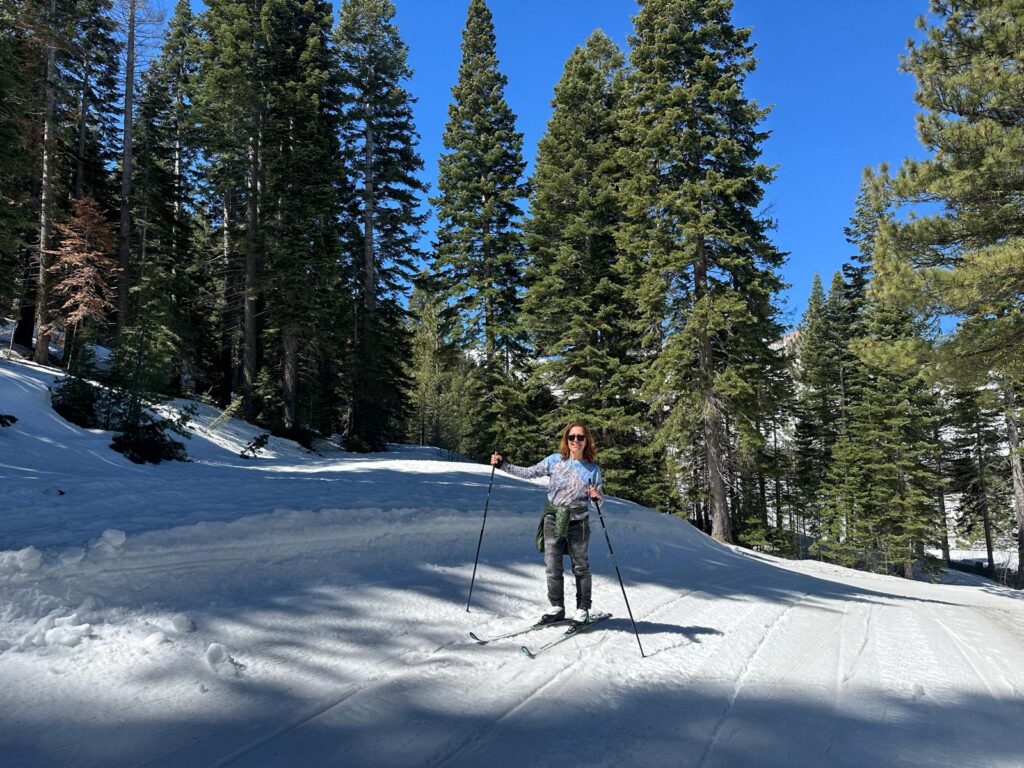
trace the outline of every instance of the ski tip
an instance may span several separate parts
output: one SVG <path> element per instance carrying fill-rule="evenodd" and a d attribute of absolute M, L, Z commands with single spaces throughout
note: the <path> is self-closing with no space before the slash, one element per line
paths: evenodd
<path fill-rule="evenodd" d="M 477 643 L 482 645 L 487 643 L 488 641 L 480 638 L 473 632 L 469 632 L 469 637 Z"/>
<path fill-rule="evenodd" d="M 521 646 L 521 652 L 530 658 L 535 658 L 535 656 L 528 647 L 524 645 L 525 646 Z"/>

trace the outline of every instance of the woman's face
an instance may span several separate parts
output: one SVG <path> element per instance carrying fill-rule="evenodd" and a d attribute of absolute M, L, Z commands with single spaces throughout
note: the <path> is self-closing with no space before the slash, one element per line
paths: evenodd
<path fill-rule="evenodd" d="M 575 459 L 580 459 L 583 453 L 586 442 L 586 435 L 583 427 L 575 426 L 569 429 L 567 436 L 567 441 L 570 452 L 570 456 Z"/>

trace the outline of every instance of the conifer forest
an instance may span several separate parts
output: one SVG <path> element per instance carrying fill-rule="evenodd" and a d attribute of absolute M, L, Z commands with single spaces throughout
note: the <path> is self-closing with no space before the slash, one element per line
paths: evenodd
<path fill-rule="evenodd" d="M 451 94 L 440 157 L 421 156 L 408 53 L 390 0 L 206 0 L 201 11 L 181 0 L 161 19 L 148 0 L 0 0 L 0 316 L 13 330 L 5 351 L 68 371 L 54 401 L 68 418 L 146 440 L 175 429 L 148 408 L 170 398 L 198 399 L 308 446 L 329 437 L 353 452 L 384 451 L 390 442 L 433 445 L 482 462 L 495 450 L 524 465 L 551 453 L 560 430 L 571 419 L 584 419 L 596 436 L 607 492 L 685 518 L 721 542 L 913 578 L 964 542 L 988 550 L 1016 550 L 1024 562 L 1024 471 L 1021 442 L 1024 389 L 1024 2 L 1020 0 L 931 0 L 898 63 L 914 82 L 921 160 L 865 157 L 860 193 L 849 201 L 849 261 L 833 275 L 817 275 L 797 327 L 788 327 L 778 306 L 787 255 L 775 245 L 763 194 L 777 170 L 762 159 L 767 108 L 750 98 L 744 84 L 757 65 L 752 30 L 733 23 L 733 0 L 638 0 L 626 49 L 597 30 L 570 55 L 550 100 L 552 112 L 529 174 L 488 1 L 468 0 L 458 73 Z M 436 185 L 422 180 L 427 165 L 438 168 Z M 1020 569 L 1002 577 L 1024 587 Z"/>

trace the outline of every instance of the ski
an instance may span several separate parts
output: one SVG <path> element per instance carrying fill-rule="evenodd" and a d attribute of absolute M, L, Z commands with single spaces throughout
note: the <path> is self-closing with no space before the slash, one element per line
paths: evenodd
<path fill-rule="evenodd" d="M 469 636 L 478 644 L 484 645 L 494 641 L 506 639 L 514 637 L 547 627 L 562 626 L 573 623 L 567 619 L 562 620 L 546 623 L 536 623 L 524 628 L 519 629 L 514 631 L 488 638 L 481 638 L 474 632 L 469 632 Z"/>
<path fill-rule="evenodd" d="M 601 613 L 593 615 L 589 622 L 583 625 L 573 625 L 559 636 L 532 651 L 527 645 L 521 646 L 521 652 L 533 659 L 538 655 L 556 645 L 588 630 L 597 624 L 611 617 L 611 613 Z"/>

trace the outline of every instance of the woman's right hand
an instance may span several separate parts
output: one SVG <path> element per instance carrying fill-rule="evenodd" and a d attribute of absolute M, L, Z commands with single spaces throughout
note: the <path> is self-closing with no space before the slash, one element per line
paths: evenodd
<path fill-rule="evenodd" d="M 495 452 L 496 453 L 492 453 L 490 462 L 492 466 L 496 466 L 500 464 L 503 460 L 501 455 Z"/>

